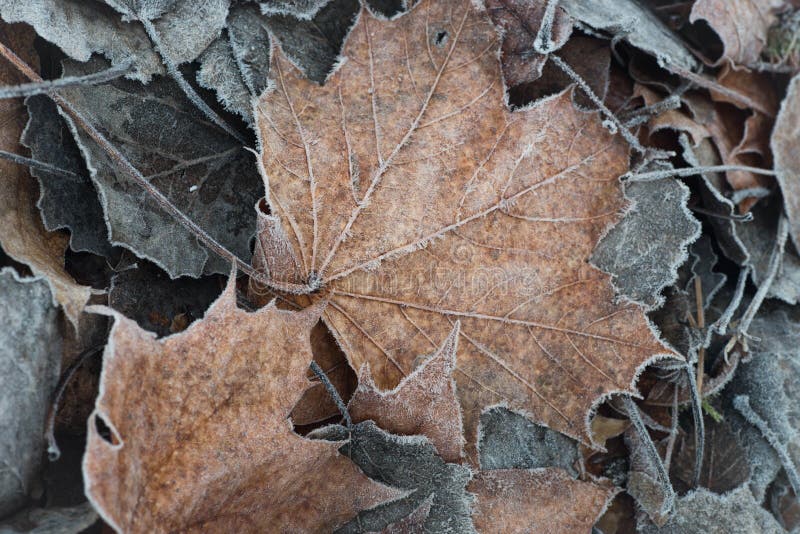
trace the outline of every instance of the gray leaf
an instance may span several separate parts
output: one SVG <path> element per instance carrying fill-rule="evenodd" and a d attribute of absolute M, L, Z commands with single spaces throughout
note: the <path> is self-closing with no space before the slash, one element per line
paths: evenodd
<path fill-rule="evenodd" d="M 786 212 L 789 219 L 791 230 L 790 234 L 796 247 L 800 250 L 800 189 L 797 178 L 800 174 L 800 154 L 797 149 L 797 141 L 800 136 L 800 73 L 792 79 L 789 85 L 776 120 L 771 139 L 771 146 L 774 157 L 774 167 L 784 198 Z"/>
<path fill-rule="evenodd" d="M 779 441 L 787 448 L 795 466 L 800 465 L 800 383 L 797 379 L 800 374 L 800 317 L 795 309 L 773 301 L 765 305 L 751 324 L 749 333 L 757 339 L 749 342 L 752 355 L 751 360 L 741 365 L 735 377 L 724 391 L 724 398 L 730 400 L 739 395 L 747 395 L 752 408 L 777 436 Z M 751 489 L 759 502 L 763 499 L 766 489 L 781 468 L 780 460 L 762 434 L 730 405 L 725 405 L 725 418 L 738 433 L 751 465 L 752 474 Z"/>
<path fill-rule="evenodd" d="M 559 5 L 575 19 L 592 28 L 616 36 L 620 36 L 624 41 L 656 58 L 661 67 L 675 65 L 687 70 L 692 70 L 697 63 L 685 44 L 653 13 L 638 0 L 562 0 Z"/>
<path fill-rule="evenodd" d="M 308 20 L 314 17 L 324 5 L 325 5 L 331 0 L 270 0 L 260 2 L 261 11 L 265 14 L 284 14 L 291 15 L 297 18 L 302 18 Z"/>
<path fill-rule="evenodd" d="M 0 517 L 13 512 L 24 504 L 40 470 L 44 450 L 43 435 L 44 421 L 49 403 L 49 397 L 58 380 L 61 357 L 61 338 L 58 331 L 57 312 L 47 282 L 41 279 L 20 279 L 12 268 L 0 270 Z"/>
<path fill-rule="evenodd" d="M 424 523 L 424 531 L 434 533 L 465 533 L 474 532 L 470 512 L 472 498 L 466 491 L 466 485 L 472 476 L 469 469 L 459 465 L 446 463 L 437 455 L 435 447 L 423 436 L 395 436 L 380 429 L 371 421 L 365 421 L 347 429 L 343 427 L 328 427 L 314 433 L 313 437 L 334 438 L 338 432 L 340 439 L 349 436 L 349 440 L 338 450 L 359 466 L 369 478 L 392 487 L 409 490 L 410 495 L 362 512 L 338 531 L 343 533 L 379 531 L 414 513 L 430 499 L 430 508 Z"/>
<path fill-rule="evenodd" d="M 534 423 L 522 415 L 501 407 L 492 407 L 481 413 L 478 443 L 480 468 L 484 470 L 499 469 L 527 469 L 545 467 L 560 467 L 575 477 L 579 476 L 574 466 L 580 457 L 576 441 L 555 431 Z"/>
<path fill-rule="evenodd" d="M 255 230 L 255 203 L 263 194 L 263 186 L 255 165 L 254 156 L 219 129 L 202 119 L 172 80 L 157 78 L 146 87 L 131 81 L 119 79 L 108 85 L 74 88 L 63 92 L 64 96 L 94 125 L 162 192 L 181 210 L 214 238 L 243 259 L 250 255 L 249 242 Z M 111 232 L 112 242 L 128 248 L 139 255 L 152 260 L 174 277 L 206 273 L 228 273 L 230 268 L 222 258 L 209 257 L 207 250 L 186 230 L 165 213 L 148 194 L 117 169 L 102 150 L 81 131 L 76 135 L 98 189 Z M 105 62 L 95 59 L 85 64 L 65 62 L 65 75 L 83 74 L 105 68 Z"/>
<path fill-rule="evenodd" d="M 78 148 L 67 125 L 59 114 L 57 105 L 46 95 L 36 95 L 26 99 L 29 119 L 22 136 L 22 143 L 30 149 L 33 158 L 74 173 L 75 177 L 54 174 L 38 169 L 31 169 L 31 173 L 38 179 L 41 193 L 38 204 L 45 227 L 50 231 L 65 228 L 70 231 L 70 249 L 77 251 L 88 251 L 102 256 L 110 253 L 111 247 L 101 205 L 95 189 Z"/>
<path fill-rule="evenodd" d="M 132 19 L 140 17 L 150 19 L 156 18 L 172 8 L 178 0 L 102 0 L 107 4 Z"/>
<path fill-rule="evenodd" d="M 752 534 L 777 534 L 785 532 L 772 516 L 760 506 L 746 486 L 743 486 L 725 495 L 719 495 L 704 489 L 699 489 L 677 499 L 674 512 L 664 526 L 660 528 L 652 524 L 643 522 L 638 525 L 638 531 L 642 534 L 727 534 L 733 532 L 746 532 Z"/>
<path fill-rule="evenodd" d="M 98 515 L 89 502 L 72 507 L 48 508 L 34 508 L 22 511 L 0 526 L 0 534 L 14 534 L 18 533 L 37 534 L 77 534 L 83 532 L 97 522 Z"/>
<path fill-rule="evenodd" d="M 33 26 L 39 36 L 55 44 L 71 58 L 80 61 L 88 61 L 93 53 L 100 53 L 109 59 L 115 67 L 133 58 L 135 71 L 131 76 L 146 83 L 155 74 L 162 74 L 164 70 L 160 59 L 153 49 L 150 40 L 139 22 L 123 22 L 118 14 L 108 6 L 92 0 L 0 0 L 0 16 L 7 22 L 24 22 Z"/>
<path fill-rule="evenodd" d="M 152 22 L 164 46 L 161 52 L 178 65 L 195 60 L 220 34 L 225 25 L 231 0 L 177 0 L 173 8 Z"/>
<path fill-rule="evenodd" d="M 700 236 L 701 225 L 687 208 L 689 189 L 676 179 L 665 179 L 651 182 L 636 182 L 625 184 L 625 195 L 633 204 L 622 220 L 601 239 L 591 257 L 592 264 L 611 275 L 618 294 L 630 300 L 652 308 L 660 306 L 663 302 L 661 291 L 676 280 L 678 267 L 687 259 L 686 247 Z"/>

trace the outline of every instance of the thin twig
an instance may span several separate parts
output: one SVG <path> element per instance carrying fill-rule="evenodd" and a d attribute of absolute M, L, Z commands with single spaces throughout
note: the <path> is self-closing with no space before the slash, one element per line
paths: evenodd
<path fill-rule="evenodd" d="M 575 83 L 611 123 L 615 126 L 617 130 L 633 149 L 642 154 L 649 152 L 646 148 L 642 146 L 636 138 L 594 92 L 585 80 L 576 72 L 571 67 L 571 66 L 556 54 L 550 54 L 549 58 Z"/>
<path fill-rule="evenodd" d="M 669 472 L 672 455 L 673 455 L 674 447 L 678 433 L 679 408 L 678 397 L 678 391 L 679 389 L 678 384 L 674 384 L 673 391 L 672 418 L 669 438 L 667 444 L 664 461 L 665 470 Z"/>
<path fill-rule="evenodd" d="M 670 481 L 669 477 L 659 453 L 648 432 L 642 419 L 637 405 L 630 396 L 624 395 L 623 401 L 631 421 L 640 438 L 645 445 L 645 448 L 655 468 L 665 498 L 660 511 L 662 515 L 669 513 L 673 508 L 675 497 L 675 493 Z"/>
<path fill-rule="evenodd" d="M 54 435 L 55 421 L 60 403 L 67 386 L 79 368 L 89 359 L 96 354 L 102 351 L 103 346 L 99 345 L 87 349 L 80 353 L 77 357 L 62 374 L 56 387 L 51 397 L 45 421 L 45 438 L 48 444 L 47 452 L 50 461 L 55 461 L 60 458 L 61 452 Z"/>
<path fill-rule="evenodd" d="M 736 165 L 721 165 L 717 166 L 697 167 L 667 169 L 663 170 L 640 173 L 630 173 L 623 175 L 622 180 L 641 182 L 655 181 L 671 177 L 686 177 L 711 172 L 741 171 L 770 176 L 775 176 L 775 172 L 771 170 L 756 167 Z"/>
<path fill-rule="evenodd" d="M 702 281 L 700 276 L 696 275 L 694 279 L 695 298 L 697 321 L 697 328 L 701 331 L 705 329 L 705 323 L 704 302 L 702 288 Z M 706 349 L 702 347 L 698 350 L 697 373 L 697 387 L 698 391 L 702 391 L 704 372 Z"/>
<path fill-rule="evenodd" d="M 30 167 L 58 175 L 70 178 L 81 178 L 81 176 L 71 171 L 54 166 L 48 163 L 26 157 L 13 153 L 0 150 L 0 159 L 4 159 L 22 165 Z"/>
<path fill-rule="evenodd" d="M 704 454 L 705 434 L 704 420 L 702 410 L 702 394 L 695 379 L 695 374 L 691 364 L 687 363 L 685 368 L 688 376 L 688 391 L 689 389 L 693 417 L 695 428 L 695 462 L 693 476 L 693 484 L 696 488 L 699 484 Z"/>
<path fill-rule="evenodd" d="M 712 324 L 711 329 L 721 335 L 725 335 L 728 327 L 736 311 L 741 303 L 746 285 L 747 280 L 751 271 L 751 265 L 740 270 L 736 288 L 732 298 L 722 315 Z M 727 353 L 726 360 L 727 362 Z"/>
<path fill-rule="evenodd" d="M 101 84 L 121 77 L 128 73 L 132 70 L 132 61 L 128 60 L 118 65 L 95 73 L 82 76 L 69 76 L 60 78 L 53 80 L 44 80 L 40 82 L 29 83 L 6 87 L 0 87 L 0 99 L 6 99 L 26 97 L 35 95 L 48 93 L 69 87 Z"/>
<path fill-rule="evenodd" d="M 295 294 L 306 294 L 310 292 L 308 286 L 276 281 L 255 269 L 219 243 L 169 200 L 163 193 L 153 186 L 103 134 L 83 117 L 83 116 L 72 104 L 56 93 L 48 94 L 58 106 L 105 151 L 118 168 L 122 172 L 147 192 L 156 203 L 175 220 L 192 234 L 213 252 L 230 262 L 243 272 L 258 282 L 273 289 Z M 0 54 L 7 59 L 21 72 L 31 80 L 39 82 L 43 79 L 28 65 L 11 50 L 0 42 Z"/>
<path fill-rule="evenodd" d="M 325 373 L 316 362 L 312 360 L 310 366 L 311 369 L 319 379 L 336 405 L 345 421 L 347 428 L 352 428 L 352 420 L 346 406 L 337 390 Z"/>
<path fill-rule="evenodd" d="M 748 108 L 752 108 L 770 117 L 774 117 L 775 113 L 761 105 L 757 102 L 738 92 L 722 85 L 713 80 L 708 79 L 699 74 L 693 72 L 673 64 L 670 64 L 665 67 L 670 71 L 684 78 L 705 89 L 715 91 Z"/>
<path fill-rule="evenodd" d="M 733 400 L 733 405 L 742 415 L 746 420 L 757 428 L 772 447 L 778 455 L 793 489 L 796 495 L 800 495 L 800 476 L 796 467 L 785 445 L 774 431 L 770 427 L 767 421 L 757 414 L 750 404 L 749 396 L 745 395 L 738 395 Z"/>
<path fill-rule="evenodd" d="M 209 106 L 197 93 L 194 89 L 187 81 L 174 62 L 165 51 L 163 44 L 157 30 L 149 19 L 145 17 L 139 18 L 148 36 L 161 57 L 170 75 L 187 97 L 206 117 L 244 145 L 248 144 L 243 136 L 232 127 Z"/>
<path fill-rule="evenodd" d="M 789 229 L 787 218 L 783 214 L 779 221 L 776 241 L 772 253 L 767 271 L 757 291 L 741 319 L 737 331 L 737 337 L 747 336 L 748 329 L 751 323 L 767 295 L 777 275 L 783 259 L 785 246 L 787 241 Z"/>
<path fill-rule="evenodd" d="M 750 212 L 743 214 L 726 214 L 718 213 L 713 211 L 698 207 L 695 206 L 690 208 L 691 211 L 702 214 L 708 216 L 736 222 L 749 222 L 753 220 L 753 214 Z"/>

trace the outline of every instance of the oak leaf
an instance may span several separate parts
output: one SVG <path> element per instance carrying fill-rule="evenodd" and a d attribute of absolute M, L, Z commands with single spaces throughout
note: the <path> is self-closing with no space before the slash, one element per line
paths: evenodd
<path fill-rule="evenodd" d="M 87 494 L 106 522 L 122 532 L 152 532 L 311 531 L 331 531 L 361 510 L 400 493 L 369 481 L 352 462 L 337 452 L 339 444 L 302 438 L 292 433 L 290 423 L 286 419 L 295 401 L 310 384 L 304 376 L 312 357 L 308 335 L 320 312 L 317 306 L 298 312 L 279 311 L 273 304 L 250 314 L 236 307 L 235 280 L 233 276 L 226 289 L 203 318 L 183 332 L 161 340 L 114 311 L 115 321 L 106 350 L 100 393 L 90 424 L 84 467 Z M 98 419 L 104 421 L 112 432 L 111 442 L 103 438 L 97 428 Z"/>
<path fill-rule="evenodd" d="M 565 471 L 557 468 L 536 469 L 507 469 L 482 471 L 468 484 L 468 489 L 478 496 L 473 509 L 473 520 L 476 530 L 483 532 L 523 533 L 534 532 L 562 533 L 589 532 L 605 510 L 618 489 L 606 481 L 599 484 L 572 479 Z"/>
<path fill-rule="evenodd" d="M 268 269 L 276 286 L 330 300 L 323 317 L 355 369 L 368 362 L 377 387 L 391 389 L 413 370 L 412 359 L 436 349 L 458 319 L 462 326 L 456 377 L 469 442 L 473 442 L 482 407 L 503 402 L 531 413 L 550 427 L 589 442 L 588 417 L 597 401 L 613 391 L 629 391 L 640 366 L 670 351 L 655 338 L 640 307 L 615 301 L 609 278 L 586 262 L 595 244 L 624 205 L 617 178 L 628 169 L 626 144 L 603 129 L 599 115 L 577 112 L 567 91 L 535 107 L 512 113 L 505 107 L 496 33 L 485 12 L 468 0 L 423 1 L 396 22 L 379 21 L 362 11 L 344 49 L 340 68 L 322 88 L 307 80 L 278 49 L 272 65 L 273 90 L 263 95 L 257 108 L 269 205 L 279 228 L 261 234 L 254 262 Z M 263 254 L 265 250 L 283 250 L 288 246 L 294 252 L 290 261 Z"/>

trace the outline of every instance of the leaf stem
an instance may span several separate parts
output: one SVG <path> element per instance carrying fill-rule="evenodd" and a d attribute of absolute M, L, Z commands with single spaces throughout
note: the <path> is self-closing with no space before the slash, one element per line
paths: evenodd
<path fill-rule="evenodd" d="M 72 76 L 64 77 L 53 80 L 44 80 L 40 82 L 35 82 L 0 88 L 0 99 L 4 99 L 19 98 L 48 93 L 61 89 L 74 86 L 93 85 L 104 83 L 123 76 L 131 71 L 132 62 L 129 60 L 123 63 L 108 69 L 82 76 Z"/>
<path fill-rule="evenodd" d="M 623 180 L 639 182 L 655 181 L 672 177 L 686 177 L 711 172 L 741 171 L 770 176 L 775 176 L 775 172 L 772 170 L 749 166 L 733 165 L 720 165 L 718 166 L 679 168 L 668 169 L 641 173 L 629 173 L 622 176 Z"/>
<path fill-rule="evenodd" d="M 336 405 L 345 421 L 347 428 L 352 428 L 352 420 L 348 410 L 337 390 L 325 373 L 313 359 L 310 364 L 311 369 L 319 379 Z"/>
<path fill-rule="evenodd" d="M 0 150 L 0 159 L 4 159 L 22 165 L 34 168 L 54 174 L 71 178 L 81 178 L 79 175 L 71 171 L 57 167 L 45 162 L 26 157 L 13 153 Z"/>

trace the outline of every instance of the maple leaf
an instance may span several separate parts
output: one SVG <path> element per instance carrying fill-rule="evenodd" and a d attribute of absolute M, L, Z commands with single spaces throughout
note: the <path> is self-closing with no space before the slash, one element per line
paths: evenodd
<path fill-rule="evenodd" d="M 304 439 L 292 433 L 287 417 L 295 401 L 309 385 L 304 373 L 312 358 L 309 333 L 319 314 L 318 306 L 299 312 L 279 311 L 273 304 L 251 314 L 236 307 L 234 276 L 226 289 L 203 318 L 183 332 L 158 341 L 134 322 L 114 312 L 115 321 L 106 350 L 99 398 L 90 421 L 84 468 L 87 494 L 106 521 L 120 531 L 137 532 L 195 531 L 199 532 L 266 531 L 277 528 L 286 531 L 329 531 L 362 510 L 401 493 L 369 481 L 348 459 L 336 452 L 340 444 Z M 112 431 L 111 443 L 100 435 L 95 422 L 102 419 Z"/>
<path fill-rule="evenodd" d="M 461 412 L 452 375 L 455 365 L 460 323 L 456 323 L 454 329 L 436 352 L 406 377 L 392 391 L 382 392 L 376 388 L 367 364 L 362 368 L 359 378 L 359 384 L 348 406 L 348 411 L 355 422 L 371 420 L 383 429 L 395 434 L 406 435 L 422 434 L 426 436 L 436 448 L 440 456 L 447 462 L 459 462 L 463 453 L 463 445 Z"/>
<path fill-rule="evenodd" d="M 76 328 L 81 312 L 90 295 L 90 288 L 79 285 L 64 269 L 64 253 L 70 238 L 61 234 L 48 232 L 42 223 L 36 204 L 38 199 L 35 180 L 26 167 L 5 160 L 0 162 L 0 244 L 7 254 L 30 267 L 33 272 L 46 278 L 57 301 L 62 305 L 67 316 Z M 0 130 L 0 150 L 13 153 L 24 152 L 19 140 L 26 122 L 25 109 L 21 99 L 0 100 L 0 120 L 4 126 Z M 25 60 L 35 63 L 36 55 L 33 45 L 35 35 L 30 29 L 20 25 L 11 25 L 0 22 L 0 41 L 13 47 Z M 24 78 L 6 61 L 0 64 L 0 83 L 13 85 L 24 82 Z"/>
<path fill-rule="evenodd" d="M 478 495 L 473 511 L 473 521 L 477 530 L 481 532 L 526 533 L 530 532 L 569 533 L 590 531 L 611 500 L 619 490 L 607 481 L 600 484 L 575 480 L 562 470 L 557 468 L 537 469 L 505 469 L 482 471 L 468 484 L 468 490 Z"/>
<path fill-rule="evenodd" d="M 589 441 L 588 417 L 597 401 L 613 391 L 630 391 L 638 368 L 669 351 L 655 338 L 640 307 L 616 302 L 609 278 L 586 262 L 595 244 L 624 205 L 617 178 L 627 170 L 627 147 L 603 128 L 599 116 L 575 111 L 567 91 L 535 107 L 512 113 L 505 107 L 496 32 L 484 11 L 467 0 L 443 2 L 423 1 L 396 22 L 379 21 L 362 11 L 344 49 L 340 68 L 322 88 L 308 80 L 276 49 L 271 74 L 274 89 L 261 97 L 257 111 L 272 224 L 260 236 L 254 262 L 270 272 L 275 284 L 330 301 L 322 317 L 356 369 L 368 361 L 377 387 L 391 389 L 413 370 L 412 359 L 436 349 L 458 319 L 462 325 L 456 379 L 469 439 L 472 443 L 482 407 L 503 402 L 534 414 L 534 418 L 561 432 Z M 293 250 L 289 260 L 273 252 Z"/>

